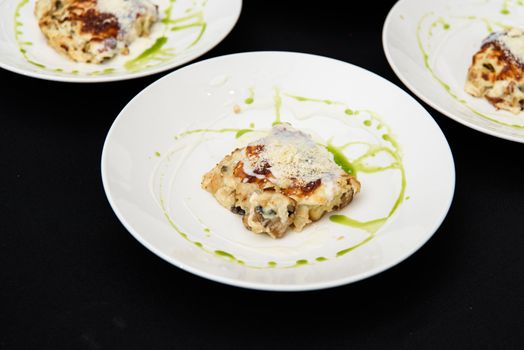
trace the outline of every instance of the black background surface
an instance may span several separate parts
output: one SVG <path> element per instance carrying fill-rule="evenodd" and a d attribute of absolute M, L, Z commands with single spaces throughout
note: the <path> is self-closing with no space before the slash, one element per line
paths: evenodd
<path fill-rule="evenodd" d="M 0 69 L 0 274 L 0 349 L 107 349 L 118 348 L 183 349 L 354 348 L 395 349 L 490 348 L 511 349 L 524 348 L 524 278 L 522 270 L 524 263 L 524 185 L 521 163 L 524 145 L 499 139 L 466 128 L 425 105 L 443 130 L 454 154 L 457 179 L 454 201 L 447 218 L 432 239 L 414 255 L 392 269 L 363 281 L 330 290 L 299 293 L 273 293 L 240 289 L 208 281 L 175 268 L 148 251 L 128 233 L 111 210 L 103 190 L 100 175 L 100 157 L 105 136 L 116 115 L 135 94 L 164 74 L 122 82 L 99 84 L 69 84 L 32 79 Z M 244 51 L 281 50 L 318 54 L 353 63 L 378 74 L 407 90 L 394 75 L 384 56 L 381 41 L 382 25 L 393 1 L 350 2 L 246 1 L 239 21 L 229 37 L 200 59 Z"/>

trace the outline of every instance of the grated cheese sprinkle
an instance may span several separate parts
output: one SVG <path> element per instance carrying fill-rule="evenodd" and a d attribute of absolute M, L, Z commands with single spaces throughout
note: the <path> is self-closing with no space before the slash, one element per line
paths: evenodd
<path fill-rule="evenodd" d="M 286 124 L 279 124 L 274 126 L 269 135 L 249 144 L 249 146 L 258 146 L 260 151 L 251 157 L 246 155 L 246 161 L 244 161 L 244 170 L 248 175 L 260 177 L 256 170 L 266 168 L 271 171 L 274 178 L 269 178 L 270 181 L 274 182 L 281 187 L 287 187 L 291 180 L 305 184 L 321 179 L 323 184 L 327 186 L 345 172 L 333 161 L 333 155 L 320 145 L 314 142 L 310 136 Z"/>

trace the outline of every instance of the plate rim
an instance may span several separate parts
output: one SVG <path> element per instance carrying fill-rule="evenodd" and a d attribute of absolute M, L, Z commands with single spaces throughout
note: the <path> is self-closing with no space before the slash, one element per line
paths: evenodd
<path fill-rule="evenodd" d="M 411 0 L 398 0 L 392 7 L 388 13 L 384 22 L 382 32 L 382 47 L 389 65 L 397 77 L 410 91 L 412 93 L 432 108 L 451 119 L 467 127 L 482 133 L 495 137 L 506 140 L 520 143 L 524 143 L 524 137 L 521 138 L 503 133 L 504 132 L 493 131 L 470 122 L 456 115 L 452 112 L 441 106 L 437 103 L 432 101 L 432 99 L 424 94 L 418 91 L 416 87 L 404 76 L 396 65 L 389 50 L 390 43 L 387 37 L 387 32 L 393 20 L 394 12 L 403 3 Z"/>
<path fill-rule="evenodd" d="M 415 99 L 405 91 L 388 80 L 373 72 L 348 62 L 324 56 L 314 54 L 290 51 L 250 51 L 219 56 L 199 61 L 165 75 L 145 87 L 132 98 L 122 109 L 114 120 L 105 138 L 101 155 L 101 174 L 104 191 L 111 207 L 121 223 L 135 239 L 153 253 L 167 262 L 185 271 L 212 281 L 237 287 L 256 290 L 287 292 L 310 291 L 331 288 L 349 284 L 371 277 L 389 269 L 401 263 L 418 251 L 429 241 L 440 227 L 448 214 L 454 198 L 456 183 L 456 174 L 454 158 L 449 143 L 444 134 L 429 112 Z M 450 162 L 450 194 L 444 209 L 436 220 L 434 227 L 429 230 L 426 237 L 406 252 L 402 257 L 382 266 L 354 275 L 323 282 L 317 282 L 301 284 L 276 284 L 256 282 L 249 282 L 238 279 L 211 274 L 194 267 L 185 264 L 163 253 L 148 242 L 127 222 L 111 195 L 106 165 L 108 157 L 107 152 L 109 141 L 131 104 L 142 95 L 146 93 L 164 80 L 168 79 L 180 72 L 211 61 L 227 59 L 234 56 L 257 55 L 266 55 L 283 54 L 302 55 L 346 65 L 365 72 L 374 76 L 386 83 L 393 86 L 419 106 L 427 115 L 429 122 L 433 123 L 444 142 L 446 156 Z"/>
<path fill-rule="evenodd" d="M 213 42 L 208 46 L 196 51 L 192 54 L 177 62 L 172 62 L 164 66 L 160 66 L 147 70 L 122 74 L 113 76 L 109 75 L 95 76 L 63 76 L 46 74 L 45 70 L 37 71 L 32 71 L 19 68 L 5 63 L 0 58 L 0 68 L 4 69 L 13 73 L 22 75 L 27 77 L 51 81 L 70 83 L 94 83 L 113 82 L 140 78 L 152 75 L 173 69 L 184 65 L 204 55 L 213 49 L 225 39 L 233 30 L 236 26 L 240 17 L 243 7 L 243 0 L 233 0 L 239 3 L 238 11 L 234 15 L 234 19 L 230 28 L 229 28 Z"/>

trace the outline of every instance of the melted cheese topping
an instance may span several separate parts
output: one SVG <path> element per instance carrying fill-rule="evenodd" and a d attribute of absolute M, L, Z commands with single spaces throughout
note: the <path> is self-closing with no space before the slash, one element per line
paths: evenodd
<path fill-rule="evenodd" d="M 524 65 L 524 31 L 514 28 L 510 30 L 502 32 L 494 33 L 487 38 L 483 43 L 492 42 L 496 42 L 508 53 L 520 63 Z"/>
<path fill-rule="evenodd" d="M 272 129 L 269 135 L 252 143 L 248 146 L 258 147 L 259 151 L 254 155 L 246 155 L 244 162 L 244 172 L 252 176 L 261 177 L 259 169 L 268 169 L 273 176 L 268 177 L 270 181 L 283 188 L 287 187 L 293 182 L 305 185 L 320 179 L 328 192 L 333 186 L 336 179 L 345 172 L 333 161 L 333 155 L 323 147 L 314 142 L 310 136 L 285 124 L 279 124 Z"/>
<path fill-rule="evenodd" d="M 118 20 L 120 26 L 120 30 L 124 36 L 128 33 L 132 32 L 134 23 L 137 17 L 143 15 L 156 16 L 156 7 L 148 0 L 97 0 L 97 9 L 101 12 L 113 14 Z"/>

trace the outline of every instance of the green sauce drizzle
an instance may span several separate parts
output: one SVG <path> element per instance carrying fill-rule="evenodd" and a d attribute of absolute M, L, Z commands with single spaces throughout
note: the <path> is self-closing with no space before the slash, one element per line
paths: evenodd
<path fill-rule="evenodd" d="M 187 29 L 193 27 L 199 27 L 200 31 L 195 39 L 187 48 L 194 46 L 200 40 L 204 33 L 207 27 L 207 23 L 204 21 L 203 12 L 202 11 L 196 13 L 174 20 L 167 21 L 170 24 L 174 24 L 186 21 L 189 19 L 196 18 L 196 22 L 185 24 L 173 26 L 170 31 L 177 31 Z"/>
<path fill-rule="evenodd" d="M 251 129 L 242 129 L 236 132 L 238 133 L 235 134 L 235 138 L 239 138 L 243 135 L 245 134 L 254 131 Z"/>
<path fill-rule="evenodd" d="M 341 250 L 336 253 L 336 257 L 340 257 L 354 250 L 368 242 L 375 236 L 373 235 L 369 235 L 366 239 L 359 243 L 351 247 Z"/>
<path fill-rule="evenodd" d="M 510 14 L 509 5 L 509 0 L 504 0 L 503 3 L 502 7 L 500 11 L 500 13 L 506 15 Z"/>
<path fill-rule="evenodd" d="M 300 102 L 316 102 L 325 104 L 330 105 L 336 104 L 337 105 L 344 105 L 344 103 L 342 102 L 334 101 L 327 99 L 320 99 L 307 97 L 289 94 L 285 94 L 286 96 L 296 100 Z"/>
<path fill-rule="evenodd" d="M 241 265 L 246 266 L 247 266 L 245 262 L 242 260 L 237 259 L 234 255 L 228 252 L 221 250 L 215 250 L 214 253 L 215 255 L 226 259 L 230 261 L 235 262 Z M 254 266 L 250 266 L 248 267 L 252 267 Z"/>
<path fill-rule="evenodd" d="M 399 149 L 395 148 L 395 152 L 387 147 L 377 145 L 373 145 L 360 142 L 353 143 L 349 143 L 340 147 L 336 147 L 329 141 L 326 149 L 334 155 L 334 160 L 343 170 L 352 175 L 356 176 L 358 172 L 371 173 L 381 172 L 386 170 L 395 169 L 399 170 L 401 174 L 401 189 L 391 209 L 386 217 L 364 222 L 355 220 L 343 215 L 332 215 L 329 219 L 333 222 L 365 231 L 373 235 L 378 231 L 395 212 L 404 199 L 404 195 L 407 183 Z M 368 148 L 367 152 L 361 156 L 351 161 L 343 154 L 343 149 L 354 144 L 366 145 Z M 387 166 L 373 166 L 366 164 L 366 160 L 380 153 L 386 153 L 393 158 L 393 162 Z M 395 142 L 389 142 L 393 145 L 397 145 L 396 140 Z"/>
<path fill-rule="evenodd" d="M 227 252 L 220 250 L 215 250 L 215 252 L 214 253 L 219 256 L 228 258 L 232 260 L 236 260 L 235 256 Z"/>
<path fill-rule="evenodd" d="M 365 231 L 371 234 L 375 234 L 385 223 L 390 216 L 386 217 L 369 221 L 364 222 L 352 219 L 344 215 L 330 215 L 330 221 L 343 225 L 350 227 L 357 228 Z"/>
<path fill-rule="evenodd" d="M 359 172 L 368 173 L 375 173 L 395 169 L 401 172 L 401 189 L 394 203 L 387 216 L 385 217 L 363 222 L 353 219 L 343 215 L 333 215 L 329 218 L 332 222 L 368 232 L 370 236 L 356 246 L 345 249 L 342 254 L 337 254 L 337 256 L 343 255 L 365 243 L 372 239 L 375 234 L 395 212 L 403 201 L 407 183 L 401 155 L 401 150 L 399 144 L 393 136 L 390 128 L 386 126 L 385 132 L 380 138 L 390 144 L 392 148 L 382 145 L 378 145 L 361 142 L 351 142 L 341 146 L 337 146 L 333 145 L 331 140 L 327 141 L 326 149 L 333 154 L 334 161 L 347 173 L 356 177 Z M 370 110 L 356 110 L 348 108 L 343 102 L 286 94 L 286 96 L 300 102 L 313 102 L 327 104 L 335 104 L 345 106 L 344 112 L 348 117 L 364 113 L 368 114 L 371 119 L 364 120 L 363 124 L 368 127 L 376 123 L 378 130 L 383 129 L 385 125 L 378 114 Z M 386 153 L 391 157 L 392 161 L 388 166 L 374 166 L 367 164 L 367 160 L 379 154 L 380 153 Z M 366 145 L 367 151 L 356 159 L 350 160 L 344 154 L 345 149 L 355 145 Z"/>
<path fill-rule="evenodd" d="M 170 2 L 168 6 L 164 11 L 164 17 L 161 21 L 162 23 L 167 24 L 167 22 L 171 19 L 171 15 L 173 8 L 173 4 L 177 1 L 175 0 L 169 0 L 169 2 Z"/>
<path fill-rule="evenodd" d="M 353 118 L 358 115 L 366 114 L 363 123 L 366 127 L 375 125 L 377 130 L 383 130 L 379 137 L 380 144 L 373 144 L 365 142 L 352 142 L 339 146 L 334 145 L 330 139 L 324 147 L 333 155 L 336 163 L 347 173 L 356 176 L 360 173 L 374 173 L 389 170 L 396 170 L 401 172 L 401 190 L 387 216 L 367 221 L 361 221 L 342 215 L 331 215 L 329 220 L 334 223 L 365 231 L 369 235 L 357 244 L 338 251 L 334 257 L 340 257 L 370 241 L 378 231 L 396 211 L 405 198 L 406 178 L 399 145 L 389 127 L 383 123 L 379 115 L 369 110 L 359 110 L 351 109 L 342 102 L 325 99 L 310 98 L 286 93 L 281 93 L 279 89 L 275 87 L 274 101 L 275 119 L 272 125 L 281 123 L 281 110 L 283 102 L 282 96 L 301 102 L 314 103 L 320 103 L 328 105 L 339 105 L 343 107 L 341 112 L 345 115 Z M 231 253 L 221 250 L 211 250 L 200 242 L 192 241 L 187 234 L 181 231 L 167 213 L 164 205 L 162 185 L 163 174 L 160 181 L 160 205 L 171 226 L 184 238 L 205 251 L 247 267 L 258 269 L 267 268 L 274 268 L 278 266 L 277 262 L 269 261 L 266 266 L 252 266 L 237 258 Z M 227 128 L 217 129 L 195 129 L 176 134 L 175 139 L 199 133 L 234 133 L 237 139 L 246 133 L 255 131 L 254 124 L 250 123 L 250 129 Z M 294 264 L 280 267 L 287 268 L 304 266 L 315 262 L 320 263 L 330 260 L 322 255 L 313 260 L 301 259 L 296 260 Z M 344 150 L 355 145 L 366 146 L 365 152 L 354 159 L 350 159 L 344 154 Z M 368 160 L 382 153 L 387 154 L 391 160 L 390 164 L 380 166 L 368 164 Z M 250 90 L 250 98 L 254 97 L 254 90 Z M 206 226 L 203 232 L 211 232 Z"/>
<path fill-rule="evenodd" d="M 33 65 L 42 69 L 46 69 L 46 66 L 33 60 L 28 56 L 27 51 L 24 47 L 27 46 L 31 46 L 33 42 L 26 41 L 22 41 L 20 37 L 23 33 L 22 29 L 23 23 L 19 20 L 20 16 L 20 10 L 28 4 L 29 0 L 21 0 L 18 4 L 15 9 L 15 19 L 14 23 L 15 39 L 19 47 L 19 50 L 27 62 Z"/>
<path fill-rule="evenodd" d="M 500 27 L 501 28 L 505 30 L 508 30 L 513 28 L 514 27 L 510 25 L 499 21 L 495 21 L 485 17 L 471 16 L 467 16 L 463 17 L 455 17 L 458 19 L 473 21 L 479 21 L 483 22 L 485 26 L 488 33 L 492 33 L 494 30 L 494 26 Z"/>
<path fill-rule="evenodd" d="M 280 91 L 277 87 L 275 90 L 274 100 L 275 110 L 275 120 L 272 124 L 272 126 L 274 126 L 278 124 L 281 124 L 281 112 L 282 100 L 281 96 Z"/>
<path fill-rule="evenodd" d="M 100 70 L 93 71 L 89 73 L 88 74 L 88 75 L 93 76 L 101 75 L 105 75 L 113 73 L 116 70 L 113 68 L 107 68 L 105 69 L 100 71 Z M 59 68 L 55 69 L 58 70 Z M 60 71 L 62 71 L 61 68 Z"/>
<path fill-rule="evenodd" d="M 174 50 L 171 48 L 162 50 L 162 47 L 167 43 L 168 39 L 166 36 L 162 36 L 157 38 L 155 42 L 152 46 L 145 50 L 139 55 L 135 58 L 126 62 L 124 65 L 125 68 L 130 71 L 137 71 L 141 69 L 151 61 L 153 60 L 158 61 L 162 61 L 170 58 L 174 56 L 174 54 L 170 53 Z"/>
<path fill-rule="evenodd" d="M 329 152 L 333 154 L 335 163 L 339 165 L 345 172 L 351 175 L 355 175 L 356 173 L 355 169 L 351 163 L 343 153 L 341 148 L 334 147 L 329 141 L 326 147 L 326 148 Z"/>
<path fill-rule="evenodd" d="M 439 17 L 438 19 L 433 22 L 432 23 L 429 28 L 428 33 L 429 37 L 433 36 L 433 32 L 434 28 L 440 25 L 441 25 L 444 30 L 448 30 L 450 28 L 450 24 L 448 22 L 447 23 L 443 17 Z"/>

